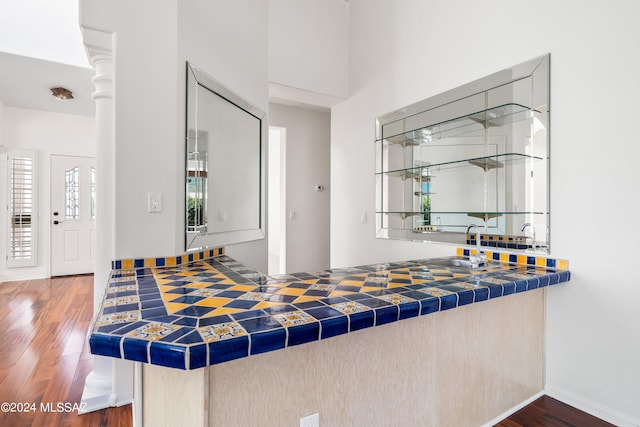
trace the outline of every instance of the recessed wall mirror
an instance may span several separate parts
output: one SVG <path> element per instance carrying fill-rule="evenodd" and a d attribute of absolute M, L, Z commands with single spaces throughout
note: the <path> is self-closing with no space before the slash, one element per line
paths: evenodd
<path fill-rule="evenodd" d="M 377 237 L 384 238 L 459 244 L 476 244 L 478 238 L 481 245 L 503 249 L 549 253 L 549 55 L 544 55 L 377 118 L 376 123 L 376 208 Z"/>
<path fill-rule="evenodd" d="M 263 138 L 265 127 L 265 114 L 259 109 L 251 105 L 196 67 L 187 62 L 186 69 L 186 168 L 185 177 L 186 185 L 185 222 L 186 250 L 214 247 L 264 238 L 264 163 Z"/>

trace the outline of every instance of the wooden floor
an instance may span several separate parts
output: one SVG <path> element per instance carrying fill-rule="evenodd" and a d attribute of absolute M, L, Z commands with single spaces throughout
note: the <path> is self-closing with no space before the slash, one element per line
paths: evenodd
<path fill-rule="evenodd" d="M 0 427 L 40 426 L 49 427 L 112 427 L 132 427 L 131 406 L 127 405 L 119 408 L 111 408 L 82 415 L 72 412 L 52 412 L 46 408 L 56 408 L 60 403 L 64 409 L 80 402 L 86 375 L 92 370 L 92 361 L 86 341 L 86 333 L 92 319 L 93 276 L 88 275 L 40 280 L 0 283 L 0 402 L 12 403 L 15 412 L 6 412 L 4 405 L 0 414 Z M 549 397 L 544 396 L 496 425 L 498 427 L 611 427 L 612 425 Z"/>
<path fill-rule="evenodd" d="M 86 334 L 93 315 L 93 275 L 0 283 L 0 401 L 3 405 L 0 412 L 0 426 L 6 427 L 39 426 L 52 427 L 103 426 L 128 427 L 132 425 L 131 405 L 78 415 L 76 411 L 66 412 L 80 403 L 86 375 L 92 370 L 92 359 L 86 343 Z M 6 402 L 13 406 L 8 408 L 17 412 L 7 412 Z M 57 413 L 59 405 L 62 411 Z"/>
<path fill-rule="evenodd" d="M 592 416 L 550 397 L 545 395 L 525 407 L 506 419 L 497 424 L 496 427 L 615 427 L 614 425 Z"/>

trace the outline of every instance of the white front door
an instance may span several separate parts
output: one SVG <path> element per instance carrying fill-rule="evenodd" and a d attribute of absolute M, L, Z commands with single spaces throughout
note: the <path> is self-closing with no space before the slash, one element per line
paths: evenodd
<path fill-rule="evenodd" d="M 95 262 L 94 258 L 95 250 L 95 158 L 58 155 L 52 155 L 51 160 L 51 275 L 56 276 L 78 274 L 93 273 Z"/>

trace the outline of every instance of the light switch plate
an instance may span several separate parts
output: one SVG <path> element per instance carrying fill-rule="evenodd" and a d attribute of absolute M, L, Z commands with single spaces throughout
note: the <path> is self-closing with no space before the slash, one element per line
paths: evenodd
<path fill-rule="evenodd" d="M 151 213 L 158 213 L 162 212 L 162 197 L 161 193 L 157 192 L 149 192 L 148 195 L 148 212 Z"/>

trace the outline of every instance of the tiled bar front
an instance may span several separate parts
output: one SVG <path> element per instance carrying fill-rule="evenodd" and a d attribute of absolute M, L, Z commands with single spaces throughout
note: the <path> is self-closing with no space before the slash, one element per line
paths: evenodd
<path fill-rule="evenodd" d="M 566 282 L 570 279 L 567 261 L 486 251 L 489 261 L 483 271 L 451 266 L 451 259 L 468 257 L 469 250 L 458 249 L 456 257 L 425 259 L 275 276 L 268 276 L 250 269 L 216 249 L 199 254 L 165 259 L 116 261 L 105 295 L 90 336 L 91 353 L 184 370 L 192 370 L 250 356 L 314 342 L 360 330 Z"/>

